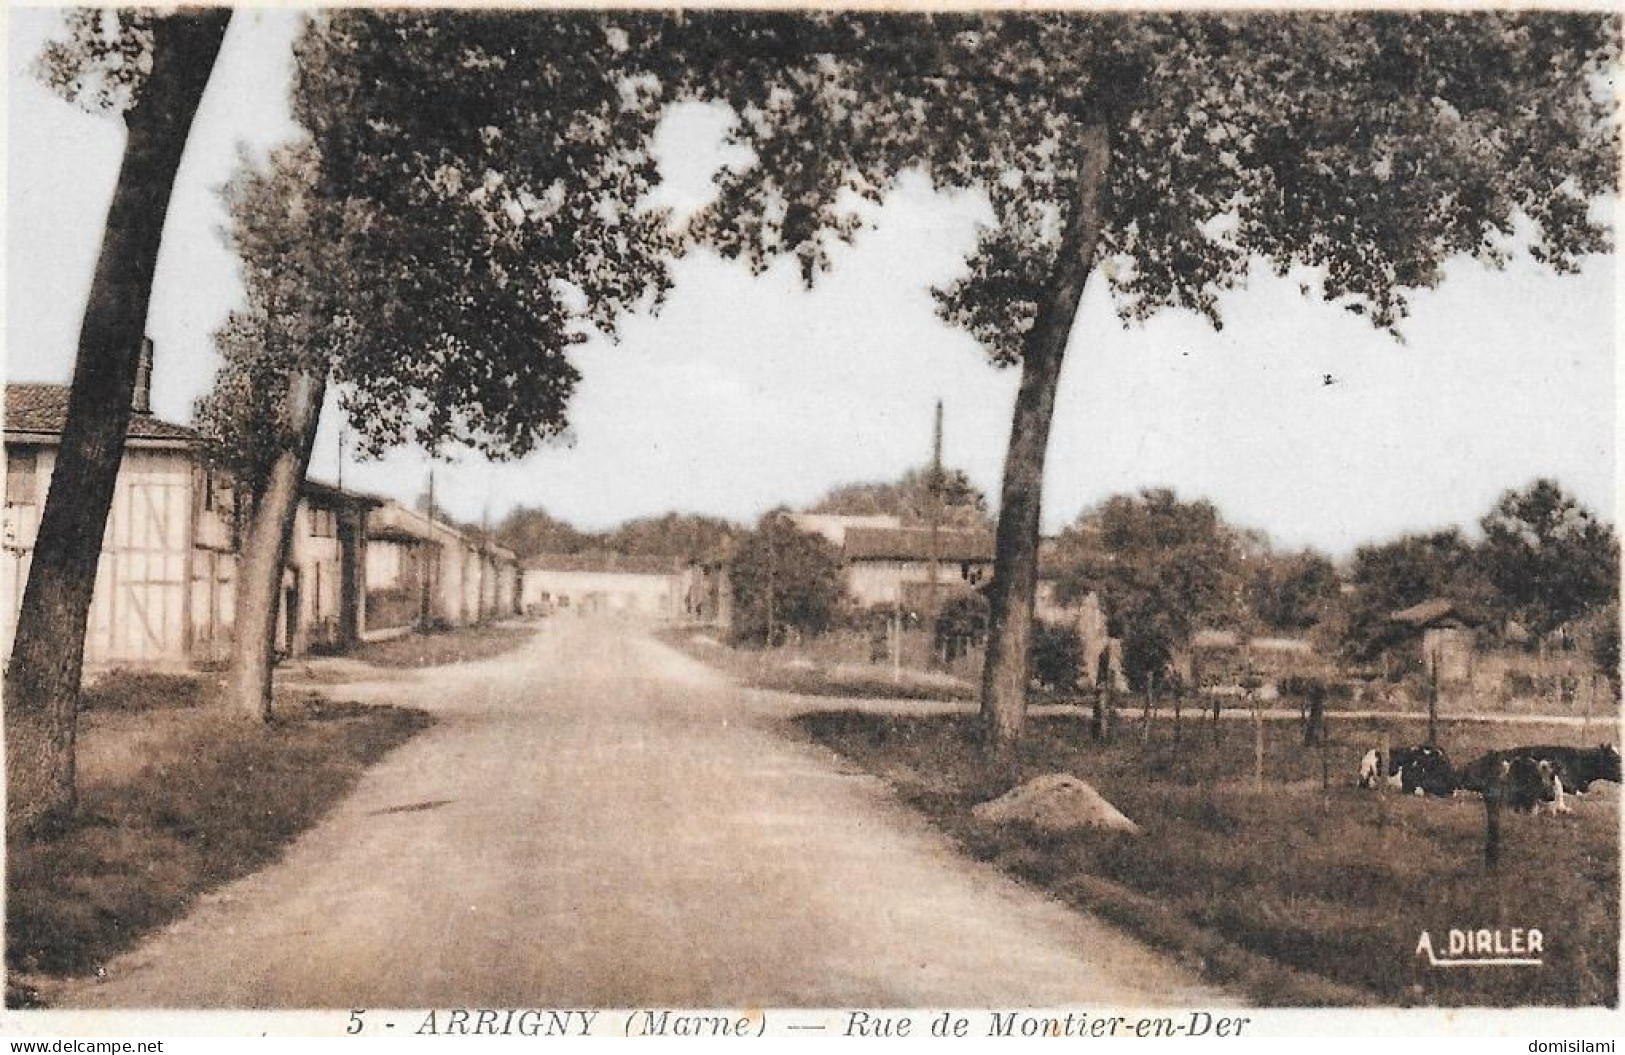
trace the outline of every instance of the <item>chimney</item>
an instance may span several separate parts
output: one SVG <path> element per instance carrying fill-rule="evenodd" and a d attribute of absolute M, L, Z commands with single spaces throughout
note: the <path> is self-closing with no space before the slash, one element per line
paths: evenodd
<path fill-rule="evenodd" d="M 147 415 L 151 413 L 150 389 L 153 364 L 154 344 L 150 337 L 143 337 L 137 367 L 131 406 L 132 411 L 137 414 Z"/>

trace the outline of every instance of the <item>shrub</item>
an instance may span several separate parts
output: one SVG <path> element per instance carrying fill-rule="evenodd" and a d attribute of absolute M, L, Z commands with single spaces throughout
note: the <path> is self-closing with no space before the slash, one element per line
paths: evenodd
<path fill-rule="evenodd" d="M 954 595 L 943 603 L 939 610 L 934 629 L 934 649 L 944 660 L 951 661 L 964 656 L 971 647 L 981 643 L 985 638 L 988 626 L 989 608 L 987 601 L 979 592 Z"/>
<path fill-rule="evenodd" d="M 1034 625 L 1030 648 L 1031 669 L 1034 678 L 1042 688 L 1050 691 L 1071 692 L 1077 685 L 1082 652 L 1080 639 L 1076 630 L 1069 626 L 1049 623 L 1039 620 Z"/>

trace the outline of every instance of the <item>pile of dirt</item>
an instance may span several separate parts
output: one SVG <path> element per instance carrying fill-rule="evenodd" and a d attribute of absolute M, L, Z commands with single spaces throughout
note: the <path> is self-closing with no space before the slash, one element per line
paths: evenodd
<path fill-rule="evenodd" d="M 1070 774 L 1056 773 L 1037 777 L 992 800 L 975 806 L 972 812 L 978 819 L 997 824 L 1022 823 L 1044 831 L 1058 832 L 1084 828 L 1093 828 L 1134 833 L 1139 831 L 1138 826 L 1101 796 L 1092 786 Z"/>

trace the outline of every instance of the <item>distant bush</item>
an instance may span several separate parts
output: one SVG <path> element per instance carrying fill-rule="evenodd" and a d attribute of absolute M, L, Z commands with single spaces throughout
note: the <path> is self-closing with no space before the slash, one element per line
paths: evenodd
<path fill-rule="evenodd" d="M 936 653 L 948 662 L 959 659 L 973 647 L 983 642 L 988 630 L 989 607 L 985 598 L 979 593 L 957 594 L 944 602 L 939 610 L 934 629 L 933 644 Z"/>
<path fill-rule="evenodd" d="M 1030 648 L 1030 663 L 1033 677 L 1041 687 L 1050 691 L 1069 692 L 1077 688 L 1082 654 L 1081 641 L 1076 630 L 1069 626 L 1038 621 L 1034 625 Z"/>

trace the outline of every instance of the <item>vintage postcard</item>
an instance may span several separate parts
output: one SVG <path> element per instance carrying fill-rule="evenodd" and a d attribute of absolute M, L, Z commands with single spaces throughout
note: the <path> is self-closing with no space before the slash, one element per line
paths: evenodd
<path fill-rule="evenodd" d="M 6 1035 L 15 1036 L 1126 1038 L 1198 1043 L 1289 1034 L 1500 1034 L 1537 1051 L 1609 1051 L 1620 1030 L 1620 642 L 1616 427 L 1621 18 L 1616 10 L 954 7 L 12 7 L 8 10 L 4 488 L 0 645 L 4 647 Z"/>

